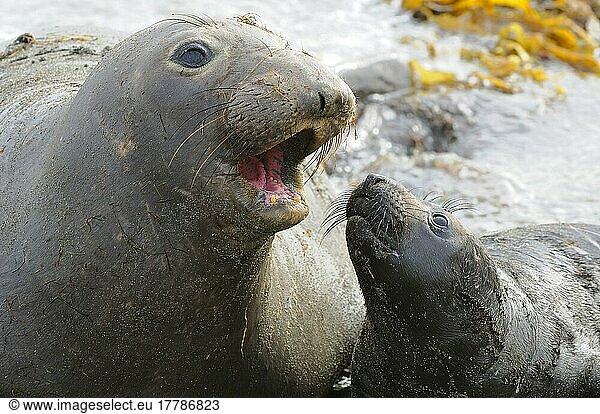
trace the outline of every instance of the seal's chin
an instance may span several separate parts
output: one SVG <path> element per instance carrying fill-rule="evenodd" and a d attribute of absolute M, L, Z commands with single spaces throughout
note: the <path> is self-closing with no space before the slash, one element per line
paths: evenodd
<path fill-rule="evenodd" d="M 354 215 L 347 218 L 346 233 L 348 244 L 360 250 L 365 254 L 370 255 L 388 255 L 397 249 L 389 237 L 384 236 L 373 227 L 373 223 L 360 215 Z"/>
<path fill-rule="evenodd" d="M 377 303 L 384 304 L 388 302 L 386 294 L 386 290 L 384 282 L 392 272 L 390 272 L 390 268 L 395 251 L 386 243 L 379 239 L 368 220 L 359 215 L 355 215 L 348 218 L 346 229 L 346 235 L 348 250 L 355 269 L 365 299 L 368 303 L 377 306 Z M 377 299 L 374 304 L 373 298 Z"/>

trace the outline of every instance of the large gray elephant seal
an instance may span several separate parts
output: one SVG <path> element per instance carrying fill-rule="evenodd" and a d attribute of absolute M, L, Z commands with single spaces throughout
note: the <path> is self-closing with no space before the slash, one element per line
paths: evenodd
<path fill-rule="evenodd" d="M 364 313 L 361 295 L 349 260 L 339 245 L 343 236 L 322 247 L 315 236 L 320 216 L 330 199 L 323 179 L 304 189 L 300 161 L 317 150 L 316 162 L 329 153 L 354 115 L 354 98 L 346 85 L 311 56 L 290 49 L 286 41 L 246 18 L 215 21 L 185 15 L 162 21 L 122 41 L 98 62 L 99 41 L 67 38 L 44 39 L 5 55 L 0 62 L 0 375 L 0 394 L 30 396 L 171 396 L 326 395 L 338 372 L 348 363 Z M 309 203 L 313 213 L 299 226 L 292 227 L 307 217 Z"/>
<path fill-rule="evenodd" d="M 356 396 L 478 396 L 505 396 L 549 397 L 600 396 L 600 226 L 580 224 L 547 224 L 512 229 L 477 238 L 467 232 L 451 212 L 465 206 L 459 202 L 449 202 L 442 206 L 416 198 L 405 188 L 381 176 L 371 175 L 350 196 L 345 210 L 348 220 L 346 230 L 348 247 L 365 299 L 367 315 L 353 358 L 352 388 Z"/>

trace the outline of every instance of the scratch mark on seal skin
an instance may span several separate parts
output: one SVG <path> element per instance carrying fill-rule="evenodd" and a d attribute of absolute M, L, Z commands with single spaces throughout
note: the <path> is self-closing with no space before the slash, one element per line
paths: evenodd
<path fill-rule="evenodd" d="M 245 320 L 242 338 L 240 348 L 240 350 L 242 358 L 244 358 L 244 345 L 248 326 L 248 322 L 247 313 L 250 303 L 248 303 L 245 309 L 244 314 L 244 320 Z"/>
<path fill-rule="evenodd" d="M 569 227 L 579 233 L 587 240 L 599 250 L 600 250 L 600 246 L 596 241 L 584 234 L 582 233 L 589 233 L 598 236 L 600 235 L 596 233 L 588 230 L 583 230 L 576 228 L 569 224 Z"/>
<path fill-rule="evenodd" d="M 79 314 L 86 317 L 87 318 L 91 321 L 92 320 L 91 316 L 87 313 L 84 312 L 73 305 L 67 301 L 61 298 L 57 298 L 62 302 L 68 307 Z"/>
<path fill-rule="evenodd" d="M 86 226 L 88 227 L 88 233 L 91 233 L 92 231 L 92 222 L 93 224 L 96 220 L 97 221 L 101 223 L 105 221 L 107 219 L 101 215 L 96 215 L 86 219 L 86 222 L 84 226 L 80 227 L 80 229 Z"/>
<path fill-rule="evenodd" d="M 120 227 L 122 237 L 124 238 L 129 246 L 137 250 L 140 250 L 133 239 L 126 233 L 118 216 L 116 212 L 114 212 L 114 215 L 117 222 L 119 229 Z M 118 235 L 117 238 L 119 238 Z"/>
<path fill-rule="evenodd" d="M 57 299 L 58 301 L 58 296 L 55 296 L 42 310 L 42 314 L 45 315 L 46 315 L 46 311 Z M 64 288 L 63 289 L 64 291 Z M 61 291 L 62 293 L 62 290 Z M 60 292 L 59 293 L 60 295 Z"/>
<path fill-rule="evenodd" d="M 63 246 L 61 244 L 59 247 L 58 253 L 58 257 L 55 266 L 58 267 L 60 266 L 60 262 L 62 258 L 64 250 Z"/>
<path fill-rule="evenodd" d="M 24 250 L 23 252 L 23 258 L 21 264 L 16 268 L 11 271 L 11 273 L 15 273 L 19 271 L 24 265 L 26 260 L 26 255 Z"/>
<path fill-rule="evenodd" d="M 165 126 L 164 123 L 162 116 L 159 112 L 158 115 L 158 116 L 162 126 L 163 130 L 165 134 L 168 134 Z"/>
<path fill-rule="evenodd" d="M 167 251 L 165 248 L 164 252 L 166 259 L 167 264 L 169 272 L 173 271 L 172 270 L 172 268 L 170 262 L 169 256 Z"/>
<path fill-rule="evenodd" d="M 8 324 L 12 324 L 14 316 L 13 315 L 13 303 L 15 299 L 13 298 L 12 300 L 8 300 L 8 299 L 5 300 L 6 308 L 9 319 Z"/>

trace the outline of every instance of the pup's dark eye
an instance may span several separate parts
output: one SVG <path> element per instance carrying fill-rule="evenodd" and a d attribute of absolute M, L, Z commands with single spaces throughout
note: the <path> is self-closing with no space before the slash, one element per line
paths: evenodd
<path fill-rule="evenodd" d="M 192 43 L 194 44 L 189 44 L 182 47 L 177 51 L 173 57 L 173 60 L 183 66 L 190 68 L 197 68 L 203 66 L 211 60 L 213 55 L 211 50 L 207 46 L 200 43 Z"/>
<path fill-rule="evenodd" d="M 440 228 L 447 228 L 449 224 L 449 222 L 446 216 L 442 214 L 438 213 L 434 213 L 431 217 L 431 220 L 434 225 Z"/>

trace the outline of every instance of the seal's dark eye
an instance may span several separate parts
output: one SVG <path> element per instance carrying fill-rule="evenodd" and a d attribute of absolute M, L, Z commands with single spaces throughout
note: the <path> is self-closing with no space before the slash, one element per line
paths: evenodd
<path fill-rule="evenodd" d="M 434 225 L 440 228 L 447 228 L 449 224 L 449 222 L 446 216 L 442 214 L 438 213 L 434 213 L 431 217 L 431 220 Z"/>
<path fill-rule="evenodd" d="M 193 43 L 195 44 L 190 44 L 183 47 L 176 53 L 173 59 L 178 63 L 186 67 L 192 68 L 196 68 L 200 67 L 204 65 L 210 61 L 212 57 L 212 53 L 210 49 L 206 46 L 202 44 L 198 43 Z"/>

